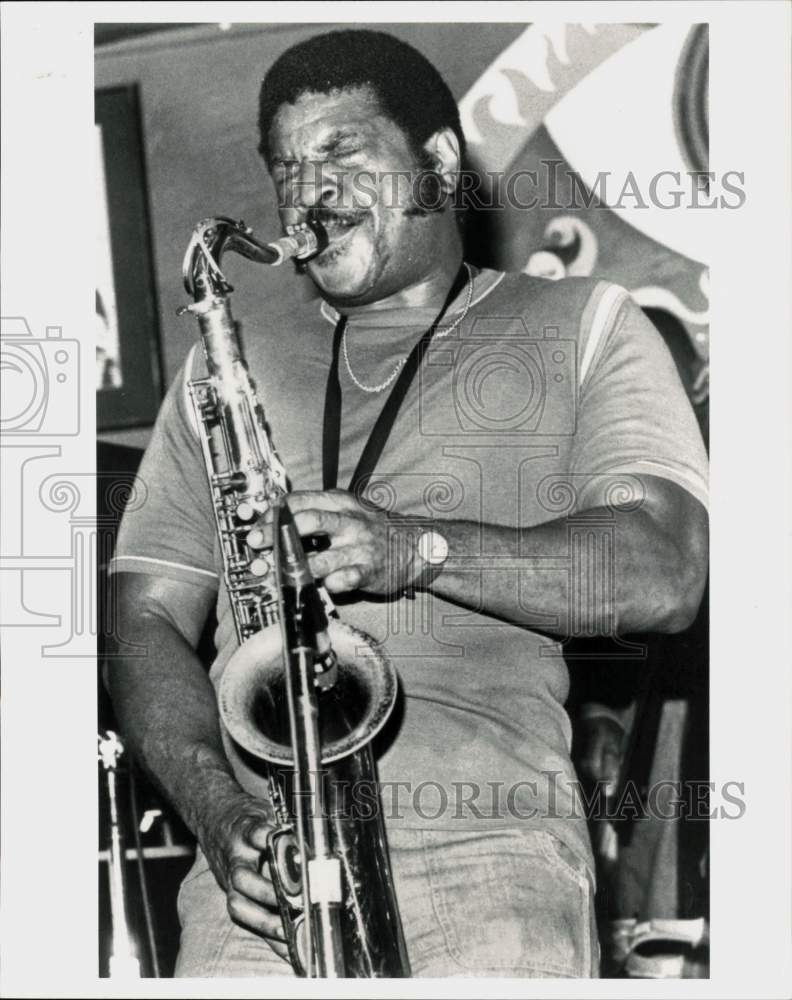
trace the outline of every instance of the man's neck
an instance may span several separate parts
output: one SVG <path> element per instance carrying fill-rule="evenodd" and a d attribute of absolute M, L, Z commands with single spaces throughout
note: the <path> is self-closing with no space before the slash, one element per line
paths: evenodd
<path fill-rule="evenodd" d="M 463 261 L 463 252 L 461 240 L 455 226 L 454 232 L 438 246 L 430 269 L 417 281 L 401 288 L 389 295 L 370 303 L 353 304 L 328 300 L 330 305 L 343 314 L 351 316 L 380 311 L 420 308 L 439 311 L 442 307 L 458 273 Z"/>
<path fill-rule="evenodd" d="M 417 283 L 410 285 L 387 297 L 370 304 L 342 310 L 351 315 L 358 315 L 363 312 L 385 311 L 389 310 L 418 308 L 439 310 L 443 305 L 458 273 L 462 262 L 461 253 L 458 258 L 440 265 L 430 274 Z"/>

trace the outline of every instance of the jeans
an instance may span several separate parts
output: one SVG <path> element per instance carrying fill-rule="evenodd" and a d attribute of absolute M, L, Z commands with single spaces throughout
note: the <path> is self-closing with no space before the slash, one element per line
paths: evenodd
<path fill-rule="evenodd" d="M 478 976 L 576 978 L 598 975 L 599 952 L 593 906 L 594 885 L 586 865 L 556 837 L 544 831 L 511 829 L 481 831 L 389 830 L 391 862 L 413 977 Z M 230 977 L 292 975 L 291 966 L 272 952 L 264 940 L 231 922 L 226 909 L 226 896 L 219 888 L 201 853 L 179 891 L 178 908 L 183 931 L 175 975 L 182 977 Z"/>

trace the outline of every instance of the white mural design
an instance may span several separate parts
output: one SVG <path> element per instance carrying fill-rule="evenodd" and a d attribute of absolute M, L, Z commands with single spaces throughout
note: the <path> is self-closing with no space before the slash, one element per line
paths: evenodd
<path fill-rule="evenodd" d="M 641 306 L 670 315 L 683 326 L 700 362 L 708 359 L 708 275 L 709 215 L 689 207 L 708 165 L 707 102 L 708 35 L 706 25 L 555 25 L 533 24 L 493 60 L 459 103 L 462 122 L 469 141 L 472 166 L 484 176 L 486 189 L 492 193 L 498 173 L 536 175 L 535 208 L 508 203 L 492 211 L 488 223 L 497 266 L 551 279 L 572 275 L 598 275 L 629 288 Z M 677 208 L 657 205 L 673 185 L 677 174 L 683 195 Z"/>

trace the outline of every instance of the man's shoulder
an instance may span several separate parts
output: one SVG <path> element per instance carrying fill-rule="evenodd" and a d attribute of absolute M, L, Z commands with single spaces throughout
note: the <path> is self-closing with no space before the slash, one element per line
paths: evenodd
<path fill-rule="evenodd" d="M 599 303 L 617 299 L 621 302 L 630 296 L 624 288 L 599 277 L 575 276 L 553 279 L 532 276 L 519 272 L 499 272 L 499 280 L 491 282 L 489 294 L 482 295 L 476 305 L 478 316 L 519 318 L 529 329 L 556 327 L 565 331 L 567 336 L 580 336 L 588 328 Z M 484 271 L 483 275 L 496 273 Z"/>
<path fill-rule="evenodd" d="M 497 289 L 501 294 L 529 307 L 542 303 L 556 303 L 571 309 L 579 308 L 581 312 L 594 293 L 612 284 L 596 276 L 571 276 L 558 279 L 552 279 L 533 276 L 521 272 L 506 271 Z"/>

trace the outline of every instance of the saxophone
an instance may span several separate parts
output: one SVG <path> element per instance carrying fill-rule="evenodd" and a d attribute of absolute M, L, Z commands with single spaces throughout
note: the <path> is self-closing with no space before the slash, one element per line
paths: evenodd
<path fill-rule="evenodd" d="M 340 621 L 327 592 L 312 579 L 285 500 L 288 490 L 287 475 L 272 443 L 263 408 L 247 368 L 228 300 L 232 289 L 221 270 L 222 254 L 230 249 L 255 262 L 276 265 L 291 257 L 305 261 L 326 246 L 326 234 L 317 222 L 288 228 L 286 236 L 269 244 L 258 241 L 243 222 L 216 216 L 196 225 L 184 259 L 183 279 L 193 302 L 181 310 L 197 317 L 208 376 L 189 383 L 210 489 L 223 561 L 224 577 L 240 645 L 225 668 L 218 690 L 219 713 L 232 740 L 264 763 L 275 822 L 266 853 L 294 973 L 307 977 L 408 977 L 410 972 L 390 867 L 371 742 L 386 721 L 396 698 L 397 680 L 393 666 L 367 635 Z M 275 566 L 245 543 L 252 523 L 271 507 L 275 521 Z"/>

